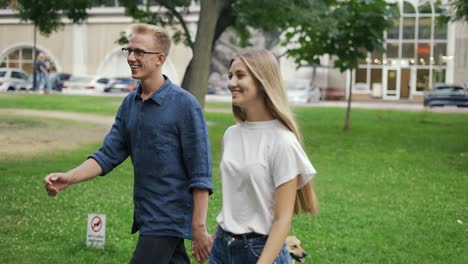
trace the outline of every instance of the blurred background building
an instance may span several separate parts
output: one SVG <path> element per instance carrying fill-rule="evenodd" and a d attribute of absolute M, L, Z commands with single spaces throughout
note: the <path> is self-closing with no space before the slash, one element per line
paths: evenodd
<path fill-rule="evenodd" d="M 424 92 L 438 83 L 453 83 L 468 86 L 468 25 L 464 23 L 441 23 L 439 19 L 442 12 L 436 4 L 436 0 L 397 0 L 400 16 L 394 23 L 394 27 L 384 34 L 386 53 L 374 52 L 361 61 L 352 81 L 353 98 L 363 100 L 381 99 L 388 100 L 422 100 Z M 58 72 L 66 72 L 75 75 L 91 75 L 111 77 L 131 75 L 127 64 L 120 51 L 121 47 L 116 43 L 121 31 L 128 29 L 132 22 L 131 18 L 124 15 L 124 8 L 120 6 L 118 0 L 109 0 L 90 9 L 90 15 L 86 22 L 80 25 L 66 23 L 64 29 L 45 37 L 38 34 L 37 45 L 38 50 L 46 54 Z M 8 6 L 2 6 L 0 10 L 0 67 L 11 67 L 20 68 L 31 74 L 33 62 L 33 26 L 19 20 Z M 346 91 L 350 83 L 348 75 L 333 68 L 333 57 L 323 56 L 320 65 L 313 65 L 297 69 L 296 65 L 284 56 L 280 60 L 285 79 L 308 79 L 316 87 Z M 181 83 L 188 62 L 192 55 L 190 49 L 181 44 L 173 46 L 163 70 L 174 82 Z M 186 19 L 190 30 L 195 35 L 198 18 L 198 7 L 194 6 Z M 282 54 L 281 47 L 275 47 L 276 54 Z M 215 48 L 214 57 L 224 50 Z M 143 4 L 148 0 L 137 0 Z M 237 49 L 231 48 L 231 53 Z"/>

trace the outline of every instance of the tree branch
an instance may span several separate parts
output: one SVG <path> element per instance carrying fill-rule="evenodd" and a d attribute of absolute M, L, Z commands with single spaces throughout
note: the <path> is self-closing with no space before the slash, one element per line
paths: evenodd
<path fill-rule="evenodd" d="M 177 19 L 180 23 L 183 29 L 186 40 L 189 47 L 190 47 L 193 53 L 194 48 L 194 44 L 192 40 L 190 32 L 184 19 L 182 15 L 177 11 L 175 7 L 172 6 L 167 4 L 163 1 L 158 1 L 159 4 L 171 12 Z"/>

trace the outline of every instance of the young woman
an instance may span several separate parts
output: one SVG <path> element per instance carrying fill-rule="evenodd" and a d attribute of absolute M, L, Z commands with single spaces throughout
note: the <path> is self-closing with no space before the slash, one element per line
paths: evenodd
<path fill-rule="evenodd" d="M 228 86 L 232 94 L 233 113 L 239 123 L 227 129 L 224 135 L 222 157 L 220 168 L 222 183 L 222 195 L 223 205 L 222 210 L 217 219 L 219 226 L 214 237 L 209 263 L 292 263 L 284 243 L 290 229 L 293 214 L 301 212 L 317 215 L 318 209 L 316 198 L 310 184 L 310 180 L 316 172 L 301 145 L 301 137 L 297 125 L 289 108 L 286 93 L 277 60 L 271 52 L 261 49 L 249 49 L 241 52 L 231 61 Z"/>

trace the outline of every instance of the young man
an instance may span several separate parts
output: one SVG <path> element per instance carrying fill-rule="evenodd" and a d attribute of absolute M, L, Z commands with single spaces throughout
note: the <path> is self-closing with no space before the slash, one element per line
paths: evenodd
<path fill-rule="evenodd" d="M 94 178 L 99 175 L 105 175 L 131 155 L 134 169 L 134 219 L 132 233 L 140 231 L 139 240 L 130 263 L 190 263 L 184 245 L 184 238 L 193 240 L 195 254 L 197 262 L 208 259 L 211 241 L 205 227 L 208 201 L 208 196 L 212 193 L 211 172 L 211 159 L 207 129 L 202 110 L 195 97 L 171 82 L 161 71 L 169 52 L 171 42 L 170 37 L 164 29 L 153 25 L 137 24 L 133 26 L 128 48 L 121 49 L 127 57 L 133 78 L 140 80 L 141 84 L 138 89 L 127 96 L 120 107 L 114 123 L 101 148 L 90 156 L 83 164 L 65 173 L 52 173 L 45 177 L 46 190 L 51 197 L 69 185 Z"/>

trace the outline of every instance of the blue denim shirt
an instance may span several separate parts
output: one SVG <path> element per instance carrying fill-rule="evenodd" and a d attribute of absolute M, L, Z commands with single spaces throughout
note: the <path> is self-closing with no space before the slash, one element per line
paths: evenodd
<path fill-rule="evenodd" d="M 210 194 L 213 192 L 211 179 L 212 166 L 207 127 L 202 110 L 196 98 L 186 91 L 171 83 L 166 76 L 166 81 L 151 97 L 144 101 L 141 97 L 142 88 L 141 84 L 136 91 L 130 93 L 124 100 L 118 111 L 115 121 L 101 148 L 89 157 L 97 161 L 102 169 L 102 175 L 106 174 L 130 156 L 134 167 L 134 221 L 132 229 L 132 234 L 140 230 L 140 234 L 182 237 L 190 240 L 192 235 L 191 228 L 193 209 L 193 201 L 192 190 L 195 188 L 208 190 Z"/>

